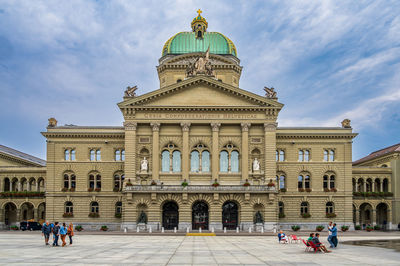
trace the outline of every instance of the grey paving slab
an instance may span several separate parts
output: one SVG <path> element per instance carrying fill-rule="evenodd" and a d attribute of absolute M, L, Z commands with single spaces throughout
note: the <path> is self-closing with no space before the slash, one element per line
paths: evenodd
<path fill-rule="evenodd" d="M 0 235 L 0 265 L 134 265 L 362 265 L 400 265 L 400 252 L 388 249 L 369 247 L 341 245 L 330 254 L 315 253 L 304 253 L 304 244 L 278 244 L 275 236 L 228 236 L 206 237 L 198 236 L 188 237 L 184 236 L 122 235 L 77 234 L 74 239 L 74 245 L 65 247 L 55 247 L 45 246 L 40 233 L 2 233 Z M 399 238 L 399 236 L 387 234 L 378 236 L 369 235 L 354 235 L 340 238 L 340 240 L 350 240 Z"/>

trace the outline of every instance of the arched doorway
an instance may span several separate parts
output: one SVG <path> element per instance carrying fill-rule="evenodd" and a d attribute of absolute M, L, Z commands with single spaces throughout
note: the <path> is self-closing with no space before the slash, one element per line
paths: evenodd
<path fill-rule="evenodd" d="M 26 202 L 21 206 L 21 220 L 24 221 L 30 220 L 34 219 L 34 207 L 32 203 Z"/>
<path fill-rule="evenodd" d="M 377 205 L 376 210 L 376 224 L 381 226 L 381 228 L 385 230 L 387 228 L 385 228 L 388 222 L 388 207 L 386 203 L 381 203 Z"/>
<path fill-rule="evenodd" d="M 39 204 L 38 209 L 38 220 L 40 221 L 44 221 L 46 217 L 46 212 L 45 214 L 46 209 L 44 201 L 43 203 Z"/>
<path fill-rule="evenodd" d="M 228 202 L 225 202 L 222 208 L 222 220 L 223 228 L 225 228 L 229 230 L 235 230 L 238 225 L 238 205 L 234 202 L 230 201 L 226 201 Z"/>
<path fill-rule="evenodd" d="M 192 228 L 193 230 L 201 228 L 202 229 L 208 230 L 208 224 L 209 216 L 208 205 L 203 201 L 198 201 L 193 204 L 192 209 Z"/>
<path fill-rule="evenodd" d="M 162 220 L 163 226 L 165 230 L 171 230 L 175 228 L 175 227 L 178 228 L 179 218 L 179 208 L 177 204 L 175 202 L 169 201 L 170 202 L 166 202 L 163 206 L 163 211 L 162 215 L 163 219 Z"/>
<path fill-rule="evenodd" d="M 5 221 L 4 221 L 6 225 L 11 225 L 15 223 L 16 222 L 17 214 L 17 208 L 15 204 L 10 202 L 11 203 L 7 203 L 4 208 L 5 212 Z"/>
<path fill-rule="evenodd" d="M 360 205 L 360 222 L 363 227 L 363 228 L 368 225 L 372 225 L 372 206 L 368 203 L 362 203 L 364 204 Z"/>

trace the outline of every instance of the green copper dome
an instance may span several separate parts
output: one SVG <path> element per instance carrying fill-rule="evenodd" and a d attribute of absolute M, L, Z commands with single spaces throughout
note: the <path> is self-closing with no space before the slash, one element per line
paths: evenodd
<path fill-rule="evenodd" d="M 221 54 L 237 56 L 237 51 L 235 46 L 233 42 L 228 38 L 222 34 L 217 32 L 204 32 L 203 38 L 196 38 L 195 32 L 180 32 L 169 39 L 165 44 L 162 52 L 162 56 L 169 54 L 181 54 L 199 52 L 206 52 L 209 46 L 210 48 L 210 53 L 215 54 Z"/>
<path fill-rule="evenodd" d="M 197 12 L 198 14 L 191 23 L 192 32 L 182 32 L 178 33 L 170 38 L 164 45 L 162 52 L 162 56 L 170 54 L 180 54 L 200 52 L 206 52 L 209 47 L 212 54 L 228 55 L 232 55 L 237 57 L 237 51 L 235 46 L 233 42 L 228 38 L 222 34 L 217 32 L 207 32 L 208 24 L 205 18 L 201 16 L 202 11 L 199 9 Z"/>

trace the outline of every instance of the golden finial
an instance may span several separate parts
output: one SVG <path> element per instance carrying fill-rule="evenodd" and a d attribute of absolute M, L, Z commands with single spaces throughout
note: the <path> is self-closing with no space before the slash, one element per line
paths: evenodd
<path fill-rule="evenodd" d="M 201 16 L 202 11 L 200 10 L 202 9 L 199 9 L 197 10 L 198 16 Z"/>

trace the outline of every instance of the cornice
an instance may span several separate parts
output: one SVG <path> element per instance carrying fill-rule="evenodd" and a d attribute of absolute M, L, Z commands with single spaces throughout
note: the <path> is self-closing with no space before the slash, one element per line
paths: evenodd
<path fill-rule="evenodd" d="M 25 160 L 21 158 L 15 157 L 11 155 L 5 154 L 7 153 L 1 153 L 0 151 L 0 158 L 2 158 L 6 159 L 10 161 L 16 162 L 27 166 L 34 167 L 43 167 L 45 166 L 26 160 Z"/>
<path fill-rule="evenodd" d="M 276 133 L 277 138 L 280 139 L 313 139 L 311 138 L 318 139 L 344 139 L 342 138 L 348 139 L 352 139 L 358 135 L 357 133 Z"/>
<path fill-rule="evenodd" d="M 122 138 L 120 139 L 125 138 L 125 133 L 121 133 L 101 132 L 43 132 L 41 133 L 44 137 L 49 138 L 67 138 L 65 137 L 72 138 Z"/>

